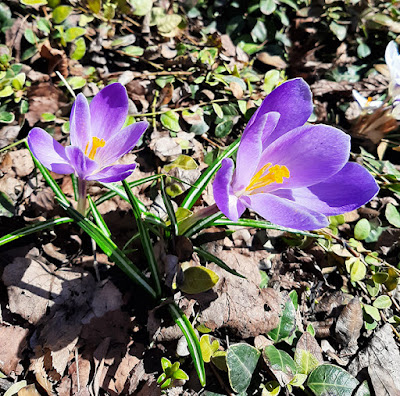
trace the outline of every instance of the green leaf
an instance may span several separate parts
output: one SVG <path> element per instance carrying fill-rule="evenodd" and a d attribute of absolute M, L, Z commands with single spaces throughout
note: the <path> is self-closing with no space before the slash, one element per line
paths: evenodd
<path fill-rule="evenodd" d="M 361 58 L 365 58 L 371 54 L 371 50 L 369 46 L 365 43 L 364 42 L 360 42 L 357 48 L 357 53 L 360 59 Z"/>
<path fill-rule="evenodd" d="M 260 41 L 258 42 L 263 42 L 266 40 L 267 36 L 267 30 L 264 22 L 258 19 L 255 25 L 251 31 L 251 35 L 253 39 L 255 42 Z"/>
<path fill-rule="evenodd" d="M 283 372 L 285 375 L 285 382 L 280 384 L 283 385 L 289 383 L 296 373 L 297 372 L 296 365 L 294 361 L 289 354 L 284 351 L 278 350 L 275 346 L 271 345 L 264 348 L 264 354 L 268 365 L 273 372 L 276 377 L 280 376 L 279 372 Z"/>
<path fill-rule="evenodd" d="M 206 378 L 205 373 L 204 362 L 202 358 L 201 350 L 199 341 L 190 322 L 180 309 L 173 303 L 167 305 L 171 314 L 171 315 L 175 322 L 180 328 L 187 341 L 188 347 L 190 353 L 197 373 L 199 378 L 200 384 L 204 387 L 206 384 Z"/>
<path fill-rule="evenodd" d="M 174 168 L 178 168 L 186 170 L 193 170 L 198 168 L 198 164 L 196 162 L 192 157 L 185 155 L 181 155 L 170 164 L 164 166 L 164 171 L 168 172 Z"/>
<path fill-rule="evenodd" d="M 15 116 L 13 113 L 5 111 L 0 111 L 0 123 L 7 123 L 5 124 L 11 123 L 15 120 Z"/>
<path fill-rule="evenodd" d="M 89 8 L 94 14 L 98 14 L 100 12 L 101 8 L 101 0 L 86 0 Z"/>
<path fill-rule="evenodd" d="M 70 58 L 75 60 L 79 60 L 85 55 L 86 51 L 86 45 L 85 40 L 83 37 L 79 37 L 73 44 L 73 49 L 71 53 Z"/>
<path fill-rule="evenodd" d="M 365 219 L 360 219 L 357 223 L 354 229 L 354 237 L 358 240 L 363 240 L 367 238 L 371 230 L 371 226 L 368 220 L 364 218 Z"/>
<path fill-rule="evenodd" d="M 321 363 L 316 355 L 311 353 L 320 347 L 314 337 L 309 333 L 305 332 L 300 338 L 296 346 L 294 360 L 297 366 L 299 374 L 308 374 L 321 364 Z"/>
<path fill-rule="evenodd" d="M 149 13 L 150 12 L 152 8 L 153 2 L 152 0 L 130 0 L 130 3 L 133 8 L 133 14 L 139 16 L 143 16 Z"/>
<path fill-rule="evenodd" d="M 232 269 L 220 259 L 207 251 L 199 247 L 194 246 L 193 249 L 199 256 L 208 261 L 214 262 L 216 264 L 221 268 L 234 275 L 242 278 L 246 279 L 245 276 L 244 276 L 240 274 L 236 271 Z"/>
<path fill-rule="evenodd" d="M 47 5 L 47 0 L 20 0 L 21 4 L 29 6 L 36 6 Z"/>
<path fill-rule="evenodd" d="M 5 192 L 0 191 L 0 216 L 9 217 L 9 218 L 14 216 L 15 214 L 15 207 L 13 202 L 8 196 Z"/>
<path fill-rule="evenodd" d="M 262 384 L 263 387 L 262 396 L 278 396 L 280 392 L 281 388 L 279 382 L 277 381 L 270 381 L 266 383 L 264 387 Z"/>
<path fill-rule="evenodd" d="M 118 38 L 112 41 L 111 46 L 114 48 L 125 47 L 130 45 L 134 43 L 136 39 L 136 36 L 132 34 L 128 34 Z"/>
<path fill-rule="evenodd" d="M 219 118 L 223 118 L 224 114 L 221 107 L 218 103 L 212 103 L 212 106 L 216 114 Z"/>
<path fill-rule="evenodd" d="M 144 51 L 144 49 L 138 46 L 131 46 L 133 45 L 123 48 L 122 51 L 127 55 L 133 57 L 139 57 L 143 55 Z"/>
<path fill-rule="evenodd" d="M 91 211 L 94 219 L 97 225 L 101 230 L 107 237 L 111 237 L 112 236 L 110 231 L 108 227 L 100 213 L 97 208 L 91 196 L 88 196 L 88 200 Z"/>
<path fill-rule="evenodd" d="M 206 291 L 210 289 L 217 283 L 219 279 L 218 275 L 211 270 L 201 266 L 196 267 L 190 267 L 186 269 L 183 273 L 184 278 L 183 282 L 179 285 L 179 289 L 188 294 L 197 294 Z"/>
<path fill-rule="evenodd" d="M 67 79 L 68 84 L 70 85 L 73 90 L 75 90 L 80 89 L 86 85 L 86 79 L 85 79 L 82 77 L 78 76 L 74 76 Z"/>
<path fill-rule="evenodd" d="M 9 85 L 8 85 L 1 90 L 0 91 L 0 98 L 7 97 L 13 94 L 14 92 L 11 86 Z"/>
<path fill-rule="evenodd" d="M 35 44 L 38 42 L 38 38 L 37 37 L 33 31 L 34 30 L 27 28 L 29 29 L 25 29 L 24 36 L 25 38 L 29 43 L 34 45 Z"/>
<path fill-rule="evenodd" d="M 379 321 L 381 320 L 380 314 L 377 308 L 373 306 L 365 304 L 363 304 L 363 307 L 366 313 L 374 319 L 374 320 Z"/>
<path fill-rule="evenodd" d="M 377 272 L 372 276 L 372 280 L 376 283 L 380 284 L 384 284 L 388 279 L 389 278 L 389 274 L 386 272 Z"/>
<path fill-rule="evenodd" d="M 161 363 L 163 371 L 164 371 L 168 368 L 172 366 L 172 364 L 169 359 L 168 359 L 164 357 L 161 358 Z"/>
<path fill-rule="evenodd" d="M 77 38 L 85 34 L 86 33 L 86 29 L 81 27 L 70 27 L 65 33 L 65 38 L 66 42 L 71 42 L 75 40 Z"/>
<path fill-rule="evenodd" d="M 212 344 L 210 341 L 210 336 L 208 335 L 203 335 L 200 340 L 200 345 L 204 362 L 209 363 L 213 355 L 219 348 L 219 344 L 218 340 L 213 340 Z"/>
<path fill-rule="evenodd" d="M 169 196 L 168 195 L 165 188 L 164 178 L 161 178 L 161 189 L 162 197 L 168 216 L 172 229 L 171 233 L 175 236 L 178 235 L 178 224 L 176 218 L 174 209 Z"/>
<path fill-rule="evenodd" d="M 268 333 L 269 337 L 276 342 L 284 339 L 288 337 L 292 334 L 296 327 L 296 311 L 292 301 L 290 298 L 288 298 L 283 309 L 283 310 L 278 327 L 272 330 Z"/>
<path fill-rule="evenodd" d="M 263 14 L 268 15 L 272 14 L 276 9 L 276 4 L 274 0 L 261 0 L 260 3 L 260 9 Z"/>
<path fill-rule="evenodd" d="M 179 369 L 175 371 L 172 377 L 173 379 L 178 380 L 188 380 L 189 378 L 188 374 L 184 371 L 181 369 Z"/>
<path fill-rule="evenodd" d="M 22 90 L 26 80 L 26 74 L 24 73 L 19 73 L 17 76 L 12 79 L 12 86 L 17 90 Z"/>
<path fill-rule="evenodd" d="M 393 204 L 389 203 L 388 203 L 385 210 L 385 216 L 389 223 L 398 228 L 400 228 L 400 214 L 396 207 Z"/>
<path fill-rule="evenodd" d="M 48 20 L 44 18 L 40 18 L 37 22 L 37 25 L 38 29 L 42 31 L 48 35 L 49 34 L 50 34 L 51 29 L 51 25 L 49 21 Z"/>
<path fill-rule="evenodd" d="M 70 14 L 72 10 L 72 7 L 64 5 L 60 5 L 53 10 L 53 16 L 52 16 L 55 23 L 58 24 L 62 23 Z"/>
<path fill-rule="evenodd" d="M 203 191 L 207 186 L 210 181 L 221 165 L 223 159 L 231 156 L 237 149 L 240 143 L 240 139 L 238 139 L 230 145 L 213 163 L 211 166 L 206 169 L 206 170 L 194 184 L 194 186 L 190 189 L 183 202 L 181 206 L 186 209 L 191 209 L 197 200 L 201 195 Z"/>
<path fill-rule="evenodd" d="M 359 383 L 357 379 L 343 369 L 337 366 L 329 364 L 324 364 L 317 367 L 310 375 L 307 382 L 307 386 L 313 391 L 316 396 L 326 396 L 330 395 L 341 396 L 347 396 L 353 394 L 354 390 L 358 387 Z"/>
<path fill-rule="evenodd" d="M 345 39 L 347 32 L 347 27 L 344 25 L 339 24 L 334 21 L 332 21 L 329 26 L 330 30 L 334 33 L 339 40 L 342 41 Z"/>
<path fill-rule="evenodd" d="M 227 372 L 228 370 L 226 362 L 226 351 L 223 351 L 219 350 L 215 352 L 211 358 L 211 361 L 219 370 Z"/>
<path fill-rule="evenodd" d="M 139 206 L 137 198 L 134 196 L 130 187 L 126 180 L 121 181 L 131 204 L 133 212 L 136 222 L 143 248 L 152 276 L 153 280 L 155 284 L 155 288 L 157 297 L 161 297 L 161 285 L 160 278 L 157 261 L 154 254 L 153 245 L 149 235 L 148 229 L 142 220 L 142 212 Z"/>
<path fill-rule="evenodd" d="M 392 304 L 390 297 L 386 295 L 381 295 L 373 302 L 373 306 L 379 309 L 384 309 L 389 308 Z"/>
<path fill-rule="evenodd" d="M 42 113 L 41 116 L 41 120 L 44 122 L 51 122 L 55 120 L 56 118 L 57 117 L 53 114 L 49 113 Z"/>
<path fill-rule="evenodd" d="M 219 138 L 221 138 L 227 136 L 231 131 L 233 127 L 233 121 L 231 120 L 227 120 L 218 124 L 215 129 L 215 136 Z"/>
<path fill-rule="evenodd" d="M 355 282 L 360 281 L 364 279 L 366 275 L 366 267 L 364 263 L 359 259 L 356 259 L 352 265 L 351 263 L 350 278 L 352 282 Z"/>
<path fill-rule="evenodd" d="M 257 365 L 261 353 L 255 348 L 247 344 L 243 343 L 230 346 L 228 350 L 227 349 L 226 361 L 228 369 L 229 382 L 233 390 L 238 393 L 245 392 L 250 384 L 253 373 Z"/>
<path fill-rule="evenodd" d="M 161 121 L 162 125 L 171 130 L 175 132 L 177 132 L 181 131 L 181 129 L 179 123 L 179 116 L 177 112 L 174 112 L 169 110 L 161 115 Z"/>

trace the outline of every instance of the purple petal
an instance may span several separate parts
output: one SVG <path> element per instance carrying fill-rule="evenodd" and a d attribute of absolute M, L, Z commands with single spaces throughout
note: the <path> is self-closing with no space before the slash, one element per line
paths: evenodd
<path fill-rule="evenodd" d="M 47 132 L 40 128 L 33 128 L 28 135 L 28 144 L 31 151 L 35 158 L 51 171 L 61 174 L 69 174 L 75 172 L 71 165 L 70 165 L 65 152 L 65 147 L 52 138 Z"/>
<path fill-rule="evenodd" d="M 104 166 L 114 163 L 117 160 L 135 147 L 138 141 L 149 125 L 147 121 L 142 121 L 130 125 L 123 129 L 112 137 L 106 144 L 103 148 L 99 148 L 96 160 Z"/>
<path fill-rule="evenodd" d="M 125 179 L 130 176 L 133 171 L 136 167 L 136 164 L 130 164 L 126 165 L 118 164 L 103 169 L 96 173 L 88 177 L 87 180 L 95 180 L 101 182 L 108 183 L 121 181 Z"/>
<path fill-rule="evenodd" d="M 309 187 L 290 190 L 280 190 L 273 192 L 274 195 L 292 200 L 300 205 L 307 207 L 311 207 L 315 210 L 327 216 L 340 214 L 351 211 L 360 207 L 372 199 L 378 193 L 379 188 L 376 182 L 369 172 L 360 165 L 356 163 L 347 163 L 343 169 L 333 176 L 325 181 Z"/>
<path fill-rule="evenodd" d="M 262 151 L 263 146 L 262 142 L 267 139 L 274 129 L 280 117 L 279 113 L 271 112 L 258 117 L 251 126 L 245 129 L 237 153 L 236 169 L 234 177 L 233 188 L 234 191 L 239 191 L 246 187 L 257 168 Z"/>
<path fill-rule="evenodd" d="M 258 117 L 269 112 L 278 112 L 281 116 L 279 121 L 274 131 L 264 143 L 264 147 L 266 147 L 278 138 L 294 128 L 304 125 L 312 113 L 313 109 L 312 99 L 312 95 L 309 87 L 303 79 L 297 78 L 286 82 L 280 85 L 267 96 L 259 108 L 254 114 L 250 120 L 246 129 L 252 125 Z"/>
<path fill-rule="evenodd" d="M 281 189 L 307 187 L 321 182 L 334 175 L 341 170 L 348 161 L 350 149 L 350 137 L 338 129 L 324 125 L 307 125 L 295 129 L 281 137 L 268 147 L 263 153 L 260 162 L 260 167 L 264 164 L 270 163 L 274 165 L 286 166 L 290 173 L 290 177 L 284 180 L 283 184 L 272 183 L 259 192 L 270 192 L 276 189 Z"/>
<path fill-rule="evenodd" d="M 92 136 L 95 136 L 106 141 L 115 133 L 120 131 L 126 119 L 128 112 L 128 98 L 125 87 L 119 83 L 114 83 L 104 88 L 95 96 L 90 104 L 91 124 L 91 130 Z"/>
<path fill-rule="evenodd" d="M 94 161 L 85 156 L 81 149 L 77 147 L 73 146 L 68 146 L 65 151 L 70 163 L 73 167 L 77 176 L 82 179 L 91 180 L 91 179 L 87 178 L 98 168 L 98 164 Z"/>
<path fill-rule="evenodd" d="M 90 143 L 91 131 L 91 119 L 90 114 L 89 105 L 85 96 L 81 93 L 79 93 L 75 101 L 71 111 L 70 122 L 70 135 L 71 145 L 79 147 L 84 153 L 87 143 Z"/>
<path fill-rule="evenodd" d="M 240 198 L 246 205 L 267 220 L 275 224 L 299 230 L 310 230 L 319 229 L 327 226 L 329 223 L 328 219 L 323 215 L 313 210 L 307 208 L 289 200 L 270 194 L 254 194 L 256 195 L 244 196 Z"/>
<path fill-rule="evenodd" d="M 221 167 L 216 174 L 213 184 L 213 195 L 217 206 L 223 214 L 233 221 L 237 221 L 244 211 L 245 207 L 233 193 L 231 183 L 233 174 L 234 164 L 230 158 L 226 158 L 222 160 Z"/>

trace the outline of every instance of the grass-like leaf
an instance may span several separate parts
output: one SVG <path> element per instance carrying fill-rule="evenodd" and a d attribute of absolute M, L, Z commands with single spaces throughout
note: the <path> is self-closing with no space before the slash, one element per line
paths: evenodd
<path fill-rule="evenodd" d="M 137 199 L 133 194 L 126 180 L 122 181 L 126 193 L 131 204 L 134 216 L 135 217 L 142 244 L 147 260 L 153 279 L 155 284 L 155 288 L 157 297 L 161 297 L 161 287 L 160 276 L 158 271 L 158 267 L 148 230 L 142 219 L 142 212 Z"/>
<path fill-rule="evenodd" d="M 66 217 L 61 218 L 48 220 L 22 228 L 16 230 L 0 238 L 0 246 L 1 246 L 20 238 L 52 227 L 56 225 L 73 222 L 73 219 Z"/>
<path fill-rule="evenodd" d="M 240 219 L 235 222 L 226 218 L 219 218 L 214 221 L 211 225 L 219 226 L 223 225 L 238 226 L 249 227 L 253 228 L 266 229 L 272 229 L 286 232 L 310 237 L 321 238 L 322 236 L 317 234 L 304 231 L 297 230 L 275 225 L 269 222 L 260 220 L 244 219 Z"/>
<path fill-rule="evenodd" d="M 180 232 L 183 236 L 190 237 L 201 231 L 201 230 L 211 226 L 212 225 L 220 218 L 224 215 L 221 212 L 217 212 L 196 222 L 192 225 L 185 229 L 183 224 L 182 224 Z"/>
<path fill-rule="evenodd" d="M 174 209 L 170 198 L 166 192 L 164 178 L 161 178 L 161 191 L 163 200 L 169 219 L 171 223 L 171 227 L 173 235 L 178 235 L 178 225 Z"/>
<path fill-rule="evenodd" d="M 196 252 L 199 256 L 208 261 L 214 262 L 217 265 L 221 268 L 234 275 L 242 278 L 246 278 L 246 277 L 242 275 L 233 269 L 232 269 L 223 261 L 214 255 L 199 247 L 193 247 L 194 252 Z"/>
<path fill-rule="evenodd" d="M 199 378 L 199 380 L 202 386 L 205 386 L 206 382 L 204 363 L 201 352 L 200 343 L 192 326 L 188 319 L 176 304 L 170 303 L 168 307 L 172 317 L 181 330 L 186 339 L 188 346 L 189 351 L 193 360 L 194 365 Z"/>
<path fill-rule="evenodd" d="M 90 207 L 92 214 L 96 224 L 100 228 L 104 235 L 111 237 L 111 233 L 108 227 L 100 213 L 96 205 L 93 200 L 89 195 L 88 197 L 89 207 Z"/>
<path fill-rule="evenodd" d="M 205 171 L 199 178 L 194 185 L 189 191 L 184 200 L 181 206 L 186 209 L 191 209 L 206 187 L 212 178 L 219 168 L 223 159 L 231 156 L 239 147 L 240 139 L 238 139 L 230 145 Z"/>

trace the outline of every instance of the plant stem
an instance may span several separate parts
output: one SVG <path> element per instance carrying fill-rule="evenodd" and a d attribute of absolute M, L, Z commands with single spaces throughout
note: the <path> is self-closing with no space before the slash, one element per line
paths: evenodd
<path fill-rule="evenodd" d="M 78 178 L 78 202 L 77 211 L 84 216 L 85 216 L 86 204 L 86 180 L 85 180 Z"/>

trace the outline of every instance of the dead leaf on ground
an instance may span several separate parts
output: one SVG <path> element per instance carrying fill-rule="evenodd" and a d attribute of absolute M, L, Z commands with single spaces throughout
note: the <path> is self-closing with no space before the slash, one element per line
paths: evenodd
<path fill-rule="evenodd" d="M 0 371 L 9 376 L 14 374 L 17 375 L 22 374 L 23 368 L 20 364 L 20 360 L 22 359 L 22 353 L 27 346 L 27 342 L 26 338 L 30 330 L 17 326 L 12 326 L 0 325 Z"/>
<path fill-rule="evenodd" d="M 371 378 L 376 396 L 390 396 L 400 394 L 400 378 L 399 374 L 400 360 L 400 354 L 399 349 L 394 339 L 390 324 L 386 324 L 374 334 L 367 347 L 358 354 L 349 366 L 349 372 L 355 376 L 363 369 L 367 367 Z"/>
<path fill-rule="evenodd" d="M 360 336 L 360 332 L 363 326 L 363 313 L 361 305 L 358 297 L 354 297 L 344 308 L 340 314 L 337 321 L 335 329 L 336 337 L 340 342 L 344 346 L 352 347 L 357 346 L 357 341 Z"/>

